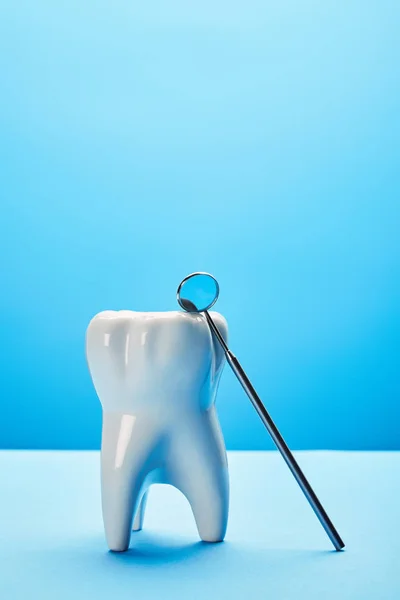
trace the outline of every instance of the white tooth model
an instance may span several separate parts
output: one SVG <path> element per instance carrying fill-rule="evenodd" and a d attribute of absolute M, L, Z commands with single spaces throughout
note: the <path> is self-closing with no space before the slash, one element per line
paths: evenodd
<path fill-rule="evenodd" d="M 207 542 L 218 542 L 223 540 L 226 531 L 229 499 L 229 486 L 226 450 L 214 403 L 218 385 L 224 362 L 224 352 L 212 334 L 204 317 L 198 314 L 179 312 L 148 313 L 128 311 L 104 311 L 94 317 L 88 327 L 86 338 L 87 359 L 93 382 L 103 408 L 101 459 L 102 502 L 105 533 L 109 548 L 114 551 L 126 551 L 129 546 L 131 530 L 137 531 L 142 528 L 149 485 L 156 483 L 168 483 L 179 489 L 190 503 L 201 539 Z M 227 340 L 227 323 L 219 313 L 211 312 L 212 317 L 223 337 Z"/>

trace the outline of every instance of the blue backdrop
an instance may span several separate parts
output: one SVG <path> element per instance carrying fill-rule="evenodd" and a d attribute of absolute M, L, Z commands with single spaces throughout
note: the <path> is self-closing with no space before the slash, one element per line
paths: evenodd
<path fill-rule="evenodd" d="M 7 2 L 0 7 L 1 300 L 1 395 L 0 446 L 8 448 L 97 448 L 100 442 L 101 410 L 85 365 L 84 332 L 91 317 L 102 309 L 175 310 L 175 288 L 182 277 L 194 270 L 210 270 L 220 281 L 221 297 L 217 307 L 229 319 L 231 344 L 293 448 L 400 448 L 399 423 L 400 364 L 399 115 L 400 4 L 394 1 L 294 0 L 271 3 L 254 0 L 238 2 L 156 2 L 102 1 L 55 3 L 48 0 Z M 219 410 L 228 448 L 271 448 L 270 440 L 230 371 L 225 371 L 219 397 Z"/>

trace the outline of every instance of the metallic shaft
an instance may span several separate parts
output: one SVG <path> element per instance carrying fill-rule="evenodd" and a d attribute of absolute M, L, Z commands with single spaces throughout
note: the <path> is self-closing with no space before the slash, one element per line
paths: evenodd
<path fill-rule="evenodd" d="M 225 352 L 226 359 L 245 391 L 270 435 L 304 494 L 337 551 L 342 550 L 345 545 L 319 500 L 290 450 L 255 390 L 243 369 L 238 360 L 228 348 L 219 331 L 219 330 L 206 310 L 204 313 L 211 329 L 221 344 Z"/>

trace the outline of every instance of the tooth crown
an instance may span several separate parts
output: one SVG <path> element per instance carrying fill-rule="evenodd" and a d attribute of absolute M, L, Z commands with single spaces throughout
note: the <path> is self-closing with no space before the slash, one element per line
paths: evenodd
<path fill-rule="evenodd" d="M 223 357 L 218 342 L 214 340 L 205 319 L 201 315 L 179 312 L 142 313 L 131 311 L 104 311 L 94 317 L 88 327 L 87 336 L 88 361 L 93 381 L 104 411 L 119 411 L 134 412 L 139 408 L 154 411 L 164 410 L 166 418 L 178 411 L 198 408 L 207 409 L 213 400 L 223 365 Z M 227 335 L 226 320 L 215 311 L 212 315 L 223 335 Z"/>
<path fill-rule="evenodd" d="M 111 550 L 122 551 L 128 549 L 132 524 L 135 531 L 142 528 L 149 485 L 156 483 L 168 483 L 179 489 L 190 502 L 201 539 L 210 542 L 222 541 L 226 531 L 229 501 L 229 483 L 225 446 L 214 403 L 220 377 L 224 362 L 224 353 L 218 341 L 214 338 L 204 317 L 200 315 L 181 312 L 147 313 L 128 311 L 104 311 L 93 318 L 88 327 L 86 338 L 87 359 L 93 382 L 103 408 L 101 460 L 103 517 L 107 542 Z M 210 313 L 223 338 L 227 340 L 227 323 L 219 313 Z"/>

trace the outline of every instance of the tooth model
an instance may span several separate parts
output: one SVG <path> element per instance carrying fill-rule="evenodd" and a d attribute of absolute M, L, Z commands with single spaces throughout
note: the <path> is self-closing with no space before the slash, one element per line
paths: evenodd
<path fill-rule="evenodd" d="M 185 495 L 191 506 L 200 537 L 204 542 L 218 542 L 224 539 L 228 517 L 229 487 L 226 450 L 214 403 L 220 377 L 225 359 L 220 345 L 211 333 L 204 316 L 181 312 L 144 313 L 129 311 L 104 311 L 94 317 L 88 327 L 86 339 L 87 359 L 93 382 L 103 408 L 101 460 L 102 506 L 106 538 L 109 548 L 114 551 L 126 551 L 129 546 L 131 530 L 137 531 L 142 528 L 149 486 L 155 483 L 166 483 L 176 487 Z M 223 337 L 227 339 L 227 323 L 220 314 L 213 312 L 212 316 Z"/>

